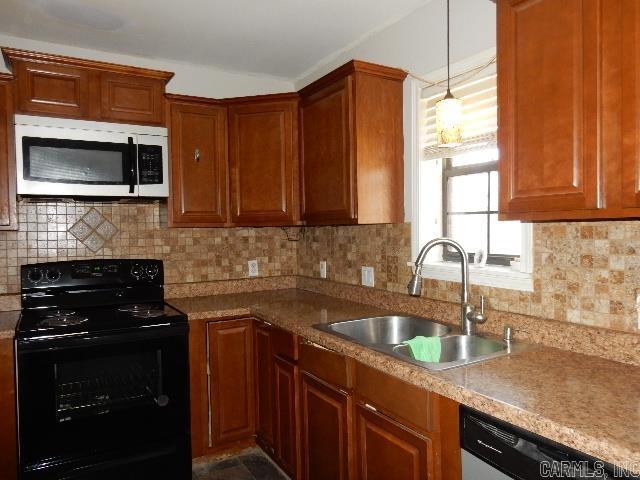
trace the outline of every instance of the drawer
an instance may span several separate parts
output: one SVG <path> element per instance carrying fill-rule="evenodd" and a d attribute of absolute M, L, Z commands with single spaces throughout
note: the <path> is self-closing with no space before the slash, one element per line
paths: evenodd
<path fill-rule="evenodd" d="M 301 369 L 330 384 L 341 388 L 350 389 L 353 387 L 354 368 L 354 360 L 337 352 L 333 351 L 304 339 L 300 338 L 299 345 L 299 365 Z"/>
<path fill-rule="evenodd" d="M 356 362 L 355 371 L 355 390 L 358 400 L 371 405 L 383 413 L 401 423 L 415 427 L 419 431 L 428 432 L 432 431 L 432 412 L 434 407 L 433 394 L 425 390 L 405 382 L 383 372 Z"/>
<path fill-rule="evenodd" d="M 289 332 L 261 319 L 256 319 L 257 324 L 263 328 L 268 330 L 270 339 L 271 347 L 273 355 L 277 355 L 285 359 L 297 362 L 298 358 L 298 346 L 297 335 Z"/>

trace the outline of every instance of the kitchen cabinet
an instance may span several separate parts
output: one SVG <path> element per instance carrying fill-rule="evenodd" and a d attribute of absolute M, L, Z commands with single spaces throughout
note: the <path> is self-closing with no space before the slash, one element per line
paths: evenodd
<path fill-rule="evenodd" d="M 171 182 L 171 190 L 169 202 L 169 226 L 198 227 L 224 226 L 228 224 L 227 191 L 228 178 L 227 161 L 227 108 L 218 102 L 189 97 L 169 95 L 170 126 Z"/>
<path fill-rule="evenodd" d="M 256 394 L 256 440 L 263 449 L 274 456 L 274 410 L 273 387 L 275 378 L 274 373 L 271 326 L 258 322 L 255 329 L 255 372 Z"/>
<path fill-rule="evenodd" d="M 229 100 L 229 155 L 231 210 L 231 219 L 234 224 L 246 226 L 285 225 L 296 225 L 299 216 L 298 211 L 298 94 L 281 94 Z"/>
<path fill-rule="evenodd" d="M 0 230 L 14 230 L 18 229 L 17 220 L 16 189 L 15 184 L 16 179 L 15 164 L 13 120 L 13 91 L 15 86 L 14 77 L 7 74 L 0 74 Z"/>
<path fill-rule="evenodd" d="M 498 128 L 500 189 L 499 218 L 537 221 L 636 217 L 640 216 L 640 178 L 638 172 L 639 145 L 638 102 L 639 55 L 638 50 L 638 7 L 634 1 L 609 2 L 601 0 L 540 1 L 498 0 Z"/>
<path fill-rule="evenodd" d="M 15 389 L 14 371 L 14 358 L 13 347 L 14 343 L 12 338 L 0 339 L 0 410 L 2 414 L 0 417 L 0 477 L 4 480 L 15 480 L 17 476 L 17 443 Z"/>
<path fill-rule="evenodd" d="M 415 432 L 365 406 L 356 405 L 356 436 L 357 440 L 356 457 L 357 472 L 356 479 L 361 480 L 386 480 L 392 478 L 396 480 L 425 480 L 434 478 L 433 451 L 430 439 Z"/>
<path fill-rule="evenodd" d="M 164 125 L 165 117 L 163 112 L 165 85 L 172 77 L 174 73 L 56 55 L 6 48 L 2 48 L 3 55 L 17 78 L 16 101 L 16 109 L 18 113 L 102 121 Z"/>
<path fill-rule="evenodd" d="M 213 447 L 251 438 L 255 431 L 254 420 L 255 411 L 254 399 L 253 327 L 251 319 L 239 319 L 216 322 L 211 322 L 207 324 L 209 392 L 211 441 Z"/>
<path fill-rule="evenodd" d="M 301 136 L 301 187 L 302 219 L 308 225 L 398 223 L 403 222 L 403 127 L 402 84 L 407 72 L 396 69 L 354 60 L 337 69 L 301 90 L 300 122 Z"/>
<path fill-rule="evenodd" d="M 322 480 L 326 479 L 347 480 L 351 477 L 349 472 L 350 466 L 351 421 L 352 397 L 345 391 L 337 389 L 307 373 L 301 373 L 300 404 L 301 418 L 302 480 Z"/>
<path fill-rule="evenodd" d="M 274 360 L 274 401 L 276 434 L 275 439 L 275 459 L 284 471 L 292 478 L 297 478 L 298 454 L 297 395 L 297 387 L 298 367 L 293 363 L 277 355 Z"/>

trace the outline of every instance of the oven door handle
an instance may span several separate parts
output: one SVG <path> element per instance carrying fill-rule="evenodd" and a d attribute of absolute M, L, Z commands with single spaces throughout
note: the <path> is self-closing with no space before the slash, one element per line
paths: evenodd
<path fill-rule="evenodd" d="M 137 182 L 137 147 L 135 143 L 133 137 L 128 137 L 128 151 L 129 185 L 129 193 L 132 194 L 134 193 Z"/>

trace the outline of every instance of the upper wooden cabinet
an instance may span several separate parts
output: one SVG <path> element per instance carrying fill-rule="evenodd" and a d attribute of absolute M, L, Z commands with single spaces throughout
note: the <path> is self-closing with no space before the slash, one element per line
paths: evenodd
<path fill-rule="evenodd" d="M 228 175 L 227 170 L 227 108 L 218 102 L 184 96 L 168 95 L 170 118 L 171 191 L 169 204 L 169 226 L 200 227 L 224 226 L 228 223 L 227 194 Z"/>
<path fill-rule="evenodd" d="M 17 222 L 16 189 L 15 184 L 16 181 L 13 124 L 13 92 L 15 84 L 13 76 L 6 74 L 0 74 L 0 230 L 18 229 Z"/>
<path fill-rule="evenodd" d="M 2 52 L 17 78 L 18 86 L 16 90 L 16 109 L 18 113 L 66 117 L 92 120 L 160 125 L 164 124 L 165 117 L 163 112 L 165 84 L 172 78 L 173 73 L 55 55 L 3 48 Z"/>
<path fill-rule="evenodd" d="M 246 226 L 283 225 L 295 225 L 298 219 L 298 94 L 282 94 L 256 97 L 231 101 L 229 107 L 229 153 L 231 208 L 231 216 L 233 224 Z"/>
<path fill-rule="evenodd" d="M 351 61 L 301 90 L 300 126 L 301 134 L 302 219 L 308 224 L 349 224 L 398 223 L 403 221 L 403 180 L 402 83 L 406 75 L 405 71 L 358 61 Z"/>
<path fill-rule="evenodd" d="M 634 217 L 640 216 L 640 142 L 639 103 L 640 99 L 639 8 L 636 1 L 574 0 L 559 2 L 551 0 L 498 0 L 498 79 L 500 174 L 500 215 L 502 219 L 541 220 L 559 220 Z"/>

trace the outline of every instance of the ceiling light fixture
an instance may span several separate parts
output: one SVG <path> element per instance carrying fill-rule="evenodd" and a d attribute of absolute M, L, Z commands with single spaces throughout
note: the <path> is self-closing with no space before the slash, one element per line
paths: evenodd
<path fill-rule="evenodd" d="M 436 104 L 436 122 L 437 142 L 439 147 L 446 148 L 452 148 L 461 145 L 462 141 L 462 125 L 463 121 L 462 108 L 462 101 L 458 99 L 451 93 L 450 86 L 450 9 L 449 0 L 447 0 L 447 91 L 445 97 Z"/>

